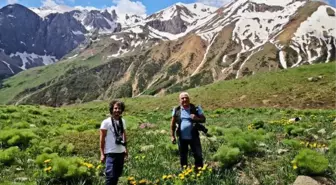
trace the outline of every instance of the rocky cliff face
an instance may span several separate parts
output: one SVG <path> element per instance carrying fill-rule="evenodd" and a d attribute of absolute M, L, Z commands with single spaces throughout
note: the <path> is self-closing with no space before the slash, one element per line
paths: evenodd
<path fill-rule="evenodd" d="M 59 60 L 64 56 L 77 47 L 88 38 L 84 35 L 90 32 L 107 33 L 117 32 L 121 30 L 121 24 L 115 22 L 117 16 L 115 12 L 93 10 L 89 11 L 85 10 L 81 11 L 77 10 L 59 13 L 52 13 L 48 14 L 44 12 L 43 17 L 41 17 L 33 11 L 19 4 L 4 6 L 0 11 L 0 47 L 3 51 L 12 60 L 6 60 L 9 58 L 4 58 L 9 65 L 2 65 L 0 69 L 2 77 L 6 77 L 15 74 L 19 71 L 28 69 L 32 67 L 51 64 Z M 21 68 L 21 70 L 13 70 L 10 66 L 15 66 Z"/>

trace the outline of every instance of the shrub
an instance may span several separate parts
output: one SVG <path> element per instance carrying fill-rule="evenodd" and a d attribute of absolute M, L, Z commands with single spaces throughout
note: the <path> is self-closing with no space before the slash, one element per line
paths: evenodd
<path fill-rule="evenodd" d="M 49 153 L 49 154 L 53 152 L 53 151 L 50 147 L 46 147 L 43 149 L 43 153 Z"/>
<path fill-rule="evenodd" d="M 243 131 L 237 128 L 228 128 L 230 129 L 225 129 L 224 134 L 224 138 L 228 145 L 232 147 L 235 147 L 239 148 L 242 153 L 246 155 L 255 154 L 255 152 L 258 152 L 258 143 L 264 141 L 264 132 L 262 129 L 256 130 L 247 131 Z"/>
<path fill-rule="evenodd" d="M 16 145 L 15 147 L 11 147 L 7 149 L 3 150 L 0 149 L 0 166 L 1 164 L 8 165 L 12 165 L 15 161 L 15 157 L 19 154 L 20 150 Z"/>
<path fill-rule="evenodd" d="M 26 128 L 30 128 L 30 127 L 29 123 L 25 122 L 18 122 L 13 124 L 13 128 L 22 129 Z"/>
<path fill-rule="evenodd" d="M 21 148 L 26 148 L 31 140 L 39 137 L 31 130 L 25 130 L 11 129 L 13 130 L 8 130 L 0 131 L 0 143 L 4 146 L 2 147 L 18 146 Z"/>
<path fill-rule="evenodd" d="M 300 174 L 307 175 L 321 175 L 326 172 L 326 171 L 328 167 L 328 159 L 326 158 L 321 154 L 313 150 L 307 149 L 302 149 L 299 153 L 299 154 L 295 156 L 294 160 L 292 162 L 294 170 L 295 169 L 297 169 Z"/>
<path fill-rule="evenodd" d="M 95 173 L 95 165 L 85 162 L 81 159 L 76 157 L 60 157 L 54 153 L 52 154 L 44 154 L 37 156 L 36 161 L 37 164 L 40 168 L 38 178 L 41 178 L 40 181 L 49 182 L 56 182 L 58 183 L 63 182 L 63 184 L 69 184 L 69 183 L 81 180 L 90 180 L 90 178 L 94 177 Z"/>
<path fill-rule="evenodd" d="M 302 135 L 305 129 L 298 126 L 292 125 L 287 126 L 285 128 L 285 132 L 287 135 L 296 136 Z"/>
<path fill-rule="evenodd" d="M 288 147 L 295 149 L 297 149 L 302 148 L 302 144 L 301 146 L 300 141 L 293 139 L 285 139 L 282 141 L 282 145 L 283 144 Z"/>
<path fill-rule="evenodd" d="M 213 159 L 216 161 L 219 161 L 221 166 L 222 167 L 226 168 L 230 167 L 235 164 L 238 163 L 242 156 L 242 154 L 239 148 L 234 148 L 226 145 L 222 145 L 218 150 L 214 156 L 213 155 Z"/>
<path fill-rule="evenodd" d="M 255 129 L 264 128 L 265 123 L 263 122 L 265 121 L 259 120 L 257 121 L 255 121 L 251 124 L 253 125 Z"/>
<path fill-rule="evenodd" d="M 71 143 L 69 143 L 66 147 L 66 151 L 68 154 L 72 154 L 74 152 L 74 148 L 75 148 L 73 144 Z"/>

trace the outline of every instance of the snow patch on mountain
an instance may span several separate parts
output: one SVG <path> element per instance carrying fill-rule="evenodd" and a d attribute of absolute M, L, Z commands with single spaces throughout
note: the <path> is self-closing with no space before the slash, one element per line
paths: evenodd
<path fill-rule="evenodd" d="M 327 61 L 331 60 L 330 59 L 331 55 L 336 55 L 333 53 L 331 53 L 331 39 L 334 39 L 335 44 L 336 30 L 335 23 L 336 19 L 335 16 L 329 16 L 327 13 L 327 8 L 330 8 L 336 12 L 336 9 L 329 6 L 320 6 L 307 20 L 302 23 L 295 33 L 293 39 L 292 37 L 293 42 L 298 43 L 300 46 L 308 56 L 308 62 L 310 63 L 319 57 L 321 48 L 320 47 L 316 48 L 317 56 L 312 56 L 309 46 L 313 37 L 319 41 L 317 44 L 322 47 L 323 43 L 321 42 L 327 43 L 328 53 Z"/>
<path fill-rule="evenodd" d="M 10 70 L 12 74 L 16 73 L 11 69 L 10 64 L 2 60 L 0 60 L 2 62 L 7 65 L 8 69 Z"/>
<path fill-rule="evenodd" d="M 10 56 L 11 58 L 16 57 L 20 57 L 21 60 L 23 64 L 20 68 L 24 70 L 28 69 L 26 67 L 28 63 L 32 63 L 33 62 L 36 60 L 42 60 L 42 63 L 45 65 L 47 65 L 55 63 L 57 61 L 56 57 L 52 56 L 44 55 L 38 55 L 34 53 L 30 53 L 24 52 L 22 53 L 18 52 L 14 54 L 11 54 Z"/>

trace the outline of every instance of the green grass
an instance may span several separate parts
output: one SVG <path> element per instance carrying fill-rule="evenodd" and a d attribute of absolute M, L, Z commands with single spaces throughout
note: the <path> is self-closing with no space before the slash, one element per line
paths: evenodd
<path fill-rule="evenodd" d="M 213 171 L 202 174 L 202 178 L 196 179 L 189 176 L 184 184 L 241 184 L 239 180 L 242 173 L 246 174 L 248 178 L 254 177 L 262 184 L 272 184 L 276 182 L 280 184 L 291 184 L 300 173 L 292 167 L 291 162 L 304 146 L 302 144 L 297 148 L 282 144 L 286 140 L 309 141 L 313 143 L 324 143 L 328 146 L 331 141 L 331 135 L 336 129 L 336 125 L 332 122 L 336 116 L 335 110 L 304 110 L 261 108 L 219 108 L 212 110 L 204 109 L 207 117 L 207 124 L 213 137 L 209 138 L 201 137 L 205 162 Z M 98 129 L 101 122 L 106 117 L 107 107 L 87 106 L 85 107 L 57 108 L 57 109 L 40 106 L 0 106 L 0 136 L 18 129 L 23 131 L 28 130 L 38 136 L 34 139 L 20 138 L 30 142 L 28 146 L 17 143 L 22 152 L 14 154 L 15 161 L 10 165 L 0 166 L 0 184 L 7 184 L 21 177 L 28 177 L 27 183 L 33 184 L 38 181 L 44 184 L 60 179 L 45 172 L 35 162 L 36 157 L 44 152 L 55 152 L 63 159 L 77 157 L 84 161 L 92 164 L 97 168 L 99 156 L 99 136 Z M 131 105 L 126 103 L 128 110 L 124 116 L 127 122 L 129 145 L 129 157 L 124 170 L 124 174 L 121 180 L 121 184 L 127 184 L 127 177 L 131 176 L 138 180 L 144 179 L 154 181 L 165 175 L 179 176 L 180 172 L 176 145 L 170 144 L 169 127 L 170 111 L 152 111 L 144 112 L 132 109 Z M 219 163 L 213 158 L 222 145 L 229 146 L 239 146 L 241 152 L 240 162 L 221 168 Z M 319 152 L 329 160 L 329 168 L 321 175 L 336 181 L 335 154 Z M 99 170 L 96 171 L 88 177 L 69 180 L 70 184 L 78 184 L 85 181 L 89 184 L 103 184 L 103 177 L 99 175 Z M 256 141 L 256 145 L 252 149 L 238 143 L 239 138 L 254 136 L 257 132 L 261 134 Z M 298 135 L 290 135 L 286 134 L 286 127 L 295 125 L 307 131 Z M 262 130 L 248 129 L 255 120 L 262 120 L 264 124 Z M 285 121 L 295 116 L 302 116 L 302 121 L 295 123 L 289 123 Z M 18 122 L 27 122 L 31 127 L 21 129 L 16 126 Z M 138 128 L 141 123 L 151 123 L 155 127 L 142 129 Z M 4 138 L 0 137 L 0 149 L 7 149 Z M 243 133 L 236 135 L 233 140 L 230 135 L 238 130 Z M 276 152 L 280 149 L 286 149 L 289 151 L 281 155 Z M 322 127 L 327 131 L 324 135 L 317 133 Z M 318 135 L 318 139 L 312 139 L 311 135 Z M 70 167 L 75 159 L 68 160 Z M 174 183 L 180 183 L 176 176 Z M 145 150 L 143 148 L 150 145 L 154 145 Z M 167 180 L 168 183 L 174 180 Z"/>
<path fill-rule="evenodd" d="M 39 86 L 44 84 L 48 86 L 51 83 L 57 82 L 59 80 L 67 77 L 72 75 L 79 71 L 75 71 L 81 69 L 86 70 L 102 64 L 99 54 L 95 56 L 85 60 L 77 59 L 73 61 L 64 61 L 50 65 L 41 67 L 37 67 L 26 71 L 21 72 L 18 74 L 8 79 L 4 80 L 3 84 L 8 87 L 0 89 L 0 104 L 6 104 L 15 98 L 18 94 L 23 93 L 27 89 L 35 88 Z"/>

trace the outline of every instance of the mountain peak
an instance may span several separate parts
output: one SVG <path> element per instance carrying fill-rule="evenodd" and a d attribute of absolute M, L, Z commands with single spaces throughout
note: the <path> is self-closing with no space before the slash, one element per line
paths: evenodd
<path fill-rule="evenodd" d="M 146 20 L 157 20 L 164 21 L 172 19 L 172 18 L 177 16 L 189 23 L 190 23 L 196 20 L 195 19 L 204 17 L 209 15 L 214 12 L 218 8 L 198 3 L 185 4 L 183 3 L 179 2 L 175 4 L 157 12 L 153 14 L 146 18 Z"/>

